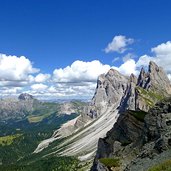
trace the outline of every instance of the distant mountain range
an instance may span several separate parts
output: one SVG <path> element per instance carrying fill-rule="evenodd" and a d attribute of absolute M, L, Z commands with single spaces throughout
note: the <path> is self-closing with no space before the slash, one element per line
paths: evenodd
<path fill-rule="evenodd" d="M 33 117 L 40 117 L 44 118 L 50 114 L 54 112 L 55 114 L 55 112 L 59 114 L 67 114 L 78 113 L 84 109 L 82 108 L 86 103 L 81 101 L 75 100 L 69 101 L 61 100 L 60 103 L 55 102 L 51 102 L 47 101 L 46 102 L 40 101 L 36 99 L 31 95 L 26 93 L 22 93 L 24 94 L 20 94 L 18 98 L 5 98 L 0 100 L 0 121 L 5 120 L 10 120 L 14 119 L 14 120 L 27 118 L 29 119 Z M 78 104 L 79 102 L 80 106 Z"/>

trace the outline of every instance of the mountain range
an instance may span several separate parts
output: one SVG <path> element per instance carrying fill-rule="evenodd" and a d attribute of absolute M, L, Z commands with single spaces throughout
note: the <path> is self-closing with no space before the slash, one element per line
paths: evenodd
<path fill-rule="evenodd" d="M 79 170 L 106 171 L 128 171 L 147 170 L 162 162 L 170 158 L 171 137 L 170 133 L 171 103 L 170 94 L 171 96 L 171 88 L 170 81 L 163 69 L 151 61 L 147 70 L 142 68 L 138 76 L 131 74 L 129 77 L 121 74 L 116 69 L 111 69 L 105 74 L 103 74 L 98 77 L 96 90 L 91 102 L 87 103 L 77 101 L 59 104 L 55 103 L 40 102 L 30 95 L 26 94 L 21 94 L 18 99 L 2 99 L 0 102 L 0 121 L 3 123 L 8 123 L 16 121 L 20 122 L 27 121 L 36 125 L 38 135 L 42 123 L 49 124 L 44 128 L 50 130 L 50 134 L 41 138 L 37 141 L 32 149 L 13 163 L 17 169 L 21 170 L 22 166 L 26 170 L 30 167 L 35 167 L 37 161 L 41 165 L 41 159 L 46 159 L 53 161 L 55 156 L 60 162 L 61 157 L 73 159 L 71 163 L 72 167 L 63 169 L 64 170 Z M 62 116 L 63 113 L 65 116 L 74 116 L 68 118 L 51 129 L 48 128 L 58 122 L 56 116 Z M 60 170 L 58 166 L 54 165 L 51 169 L 55 169 Z M 18 134 L 21 136 L 21 132 Z"/>

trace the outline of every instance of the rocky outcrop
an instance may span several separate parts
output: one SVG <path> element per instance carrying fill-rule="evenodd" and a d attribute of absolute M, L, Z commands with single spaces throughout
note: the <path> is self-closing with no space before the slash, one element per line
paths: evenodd
<path fill-rule="evenodd" d="M 105 76 L 104 74 L 98 77 L 97 86 L 94 97 L 93 98 L 91 104 L 94 108 L 93 110 L 90 106 L 90 109 L 88 115 L 91 115 L 91 117 L 96 117 L 102 114 L 106 109 L 114 104 L 118 104 L 125 93 L 129 79 L 125 76 L 121 74 L 117 71 L 113 69 L 110 69 L 108 73 Z"/>
<path fill-rule="evenodd" d="M 126 110 L 126 109 L 135 110 L 136 108 L 136 97 L 137 95 L 135 90 L 137 83 L 137 77 L 133 74 L 131 74 L 131 75 L 128 82 L 126 91 L 125 92 L 123 97 L 122 98 L 120 105 L 120 112 L 122 112 Z"/>
<path fill-rule="evenodd" d="M 104 139 L 100 139 L 98 145 L 98 149 L 94 165 L 95 166 L 91 169 L 101 171 L 99 165 L 103 165 L 101 164 L 99 159 L 104 158 L 119 158 L 121 166 L 119 170 L 124 171 L 122 170 L 129 171 L 146 170 L 152 166 L 155 165 L 164 160 L 171 157 L 170 153 L 171 147 L 171 136 L 170 132 L 171 128 L 171 99 L 169 98 L 159 103 L 147 113 L 140 111 L 129 111 L 119 116 L 118 120 L 112 129 L 108 132 L 106 137 Z M 111 169 L 106 167 L 106 169 Z"/>
<path fill-rule="evenodd" d="M 145 72 L 144 68 L 142 68 L 138 77 L 138 79 L 133 75 L 130 76 L 129 82 L 127 86 L 127 89 L 124 96 L 123 97 L 120 106 L 120 111 L 131 110 L 140 110 L 147 111 L 157 103 L 157 102 L 165 97 L 169 96 L 170 93 L 171 95 L 171 87 L 170 82 L 166 74 L 161 67 L 158 67 L 155 63 L 151 61 L 149 64 L 149 67 L 148 72 Z"/>
<path fill-rule="evenodd" d="M 98 144 L 98 148 L 94 164 L 92 170 L 96 170 L 100 171 L 105 170 L 112 170 L 112 168 L 103 164 L 101 159 L 111 158 L 120 160 L 120 164 L 119 170 L 133 171 L 142 170 L 146 170 L 153 165 L 155 165 L 158 161 L 166 158 L 165 156 L 169 156 L 168 150 L 171 148 L 171 134 L 169 133 L 171 128 L 171 99 L 168 99 L 171 93 L 171 89 L 170 82 L 162 68 L 157 66 L 154 62 L 150 62 L 148 72 L 145 72 L 143 67 L 137 80 L 134 75 L 131 75 L 124 95 L 121 101 L 120 108 L 120 112 L 122 112 L 119 117 L 113 128 L 108 132 L 105 138 L 99 140 Z M 161 104 L 157 102 L 162 101 Z"/>
<path fill-rule="evenodd" d="M 157 91 L 161 93 L 161 89 L 164 94 L 171 94 L 171 88 L 170 81 L 167 76 L 163 69 L 164 68 L 162 68 L 158 66 L 153 62 L 151 60 L 149 67 L 149 77 L 146 84 L 148 85 L 146 86 L 153 90 L 154 87 L 156 92 Z M 157 88 L 156 86 L 157 84 Z"/>
<path fill-rule="evenodd" d="M 157 103 L 163 99 L 169 97 L 171 93 L 171 87 L 170 82 L 166 74 L 161 67 L 158 67 L 154 62 L 150 62 L 148 72 L 147 72 L 142 68 L 138 77 L 138 79 L 132 74 L 129 79 L 125 93 L 121 101 L 119 109 L 121 113 L 117 121 L 114 126 L 107 134 L 105 138 L 99 139 L 98 148 L 93 169 L 91 170 L 101 170 L 102 167 L 111 170 L 102 164 L 99 159 L 104 158 L 120 158 L 122 164 L 119 170 L 125 170 L 123 169 L 134 171 L 138 170 L 142 170 L 145 168 L 136 168 L 138 161 L 141 166 L 142 164 L 140 158 L 146 156 L 147 158 L 151 155 L 161 153 L 170 147 L 169 142 L 171 142 L 170 138 L 171 134 L 169 134 L 170 124 L 169 126 L 171 116 L 170 113 L 171 100 L 165 101 L 161 103 Z M 151 167 L 150 162 L 147 162 L 145 158 L 144 161 L 146 166 Z"/>
<path fill-rule="evenodd" d="M 137 85 L 143 88 L 143 89 L 150 90 L 160 93 L 165 94 L 171 94 L 171 88 L 170 81 L 167 76 L 167 75 L 162 68 L 158 66 L 153 62 L 151 61 L 149 64 L 149 68 L 147 73 L 145 72 L 143 68 L 142 69 L 139 76 Z"/>

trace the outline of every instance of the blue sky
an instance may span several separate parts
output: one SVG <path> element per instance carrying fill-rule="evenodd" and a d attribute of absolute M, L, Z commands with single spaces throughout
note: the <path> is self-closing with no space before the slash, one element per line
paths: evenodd
<path fill-rule="evenodd" d="M 53 83 L 52 78 L 55 69 L 70 67 L 72 63 L 78 60 L 85 62 L 90 62 L 96 60 L 100 61 L 104 65 L 114 66 L 118 68 L 126 62 L 122 58 L 127 55 L 126 60 L 133 60 L 136 64 L 135 74 L 137 69 L 143 62 L 138 62 L 143 55 L 148 55 L 145 60 L 153 58 L 156 62 L 161 60 L 161 53 L 151 49 L 157 46 L 160 50 L 164 48 L 167 53 L 171 43 L 166 43 L 171 40 L 171 0 L 144 0 L 140 1 L 134 0 L 49 0 L 6 0 L 4 1 L 0 0 L 0 53 L 5 54 L 8 59 L 9 63 L 14 59 L 10 60 L 9 55 L 14 55 L 17 59 L 23 56 L 28 59 L 32 68 L 38 70 L 33 72 L 29 70 L 22 78 L 18 76 L 16 80 L 12 79 L 15 83 L 9 83 L 14 75 L 6 75 L 0 79 L 7 82 L 0 83 L 3 92 L 5 88 L 7 92 L 14 90 L 14 95 L 16 92 L 33 90 L 30 87 L 36 84 L 42 84 L 48 87 L 53 86 L 56 90 L 60 86 L 58 78 L 54 78 L 57 82 Z M 132 39 L 132 43 L 128 43 L 124 48 L 123 53 L 115 50 L 106 53 L 104 49 L 110 44 L 115 36 L 122 36 L 127 40 Z M 84 74 L 85 80 L 79 80 L 83 75 L 75 76 L 69 81 L 65 79 L 58 73 L 56 77 L 60 77 L 61 81 L 66 80 L 68 89 L 72 89 L 71 82 L 87 82 L 94 82 L 96 76 L 89 78 Z M 35 82 L 31 76 L 34 77 L 40 73 L 44 74 L 48 77 L 51 77 L 51 81 L 43 82 Z M 26 79 L 26 75 L 32 79 L 32 83 L 20 84 L 23 79 Z M 169 60 L 170 54 L 165 54 Z M 0 71 L 4 67 L 0 64 Z M 124 69 L 120 69 L 121 72 L 125 73 Z M 162 43 L 165 45 L 158 47 Z M 14 63 L 19 64 L 16 60 L 13 64 Z M 87 94 L 92 94 L 93 88 L 92 91 Z M 167 69 L 168 74 L 171 72 Z M 43 92 L 39 93 L 40 96 Z M 13 66 L 7 68 L 13 68 Z"/>

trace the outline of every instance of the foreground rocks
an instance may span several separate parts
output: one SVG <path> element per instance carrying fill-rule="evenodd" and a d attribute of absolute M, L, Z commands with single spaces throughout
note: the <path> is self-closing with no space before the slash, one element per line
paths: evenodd
<path fill-rule="evenodd" d="M 99 159 L 104 158 L 119 158 L 120 162 L 120 170 L 131 171 L 146 170 L 152 166 L 157 164 L 171 157 L 171 152 L 170 154 L 171 148 L 171 99 L 169 98 L 157 104 L 147 113 L 140 111 L 128 111 L 119 116 L 118 120 L 112 129 L 108 132 L 106 137 L 104 139 L 100 139 L 98 145 L 98 149 L 95 160 L 93 170 L 99 170 L 97 171 L 105 170 L 99 165 L 103 165 Z M 106 167 L 106 171 L 111 169 Z"/>

